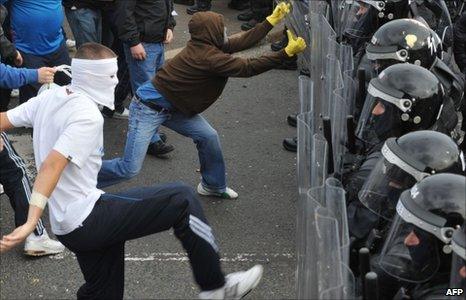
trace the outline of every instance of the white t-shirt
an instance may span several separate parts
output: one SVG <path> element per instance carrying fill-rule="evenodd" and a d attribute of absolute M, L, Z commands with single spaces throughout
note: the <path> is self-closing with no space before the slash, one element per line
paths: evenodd
<path fill-rule="evenodd" d="M 97 176 L 101 166 L 103 153 L 103 118 L 96 104 L 88 97 L 78 93 L 68 95 L 66 86 L 45 91 L 38 96 L 19 106 L 7 112 L 8 119 L 16 127 L 33 127 L 33 143 L 36 167 L 39 171 L 43 162 L 53 149 L 67 158 L 70 162 L 63 172 L 48 202 L 50 215 L 50 220 L 53 233 L 59 235 L 68 234 L 82 224 L 92 210 L 96 202 L 103 192 L 96 188 Z"/>

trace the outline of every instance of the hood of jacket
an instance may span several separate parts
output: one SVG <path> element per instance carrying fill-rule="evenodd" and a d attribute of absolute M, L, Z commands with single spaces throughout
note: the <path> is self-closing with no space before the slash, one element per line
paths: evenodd
<path fill-rule="evenodd" d="M 188 25 L 189 31 L 191 35 L 191 40 L 194 42 L 199 42 L 210 45 L 214 46 L 220 49 L 224 43 L 224 19 L 222 15 L 210 11 L 208 12 L 199 12 L 194 14 Z"/>

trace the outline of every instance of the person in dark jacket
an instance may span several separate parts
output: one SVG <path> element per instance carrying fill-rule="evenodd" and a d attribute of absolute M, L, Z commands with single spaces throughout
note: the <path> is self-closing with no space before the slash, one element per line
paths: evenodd
<path fill-rule="evenodd" d="M 466 11 L 456 22 L 454 26 L 454 50 L 455 60 L 458 66 L 462 72 L 466 75 Z"/>
<path fill-rule="evenodd" d="M 289 11 L 289 4 L 281 3 L 267 19 L 243 35 L 227 39 L 223 16 L 212 12 L 200 12 L 195 14 L 189 23 L 191 39 L 183 50 L 160 69 L 153 80 L 146 83 L 139 88 L 130 106 L 129 128 L 124 157 L 104 161 L 99 176 L 99 186 L 104 187 L 130 178 L 138 174 L 143 164 L 144 153 L 148 146 L 151 134 L 163 125 L 185 136 L 192 138 L 197 147 L 201 166 L 202 181 L 197 188 L 199 194 L 215 196 L 228 199 L 237 198 L 238 194 L 227 186 L 224 160 L 217 131 L 200 114 L 213 104 L 221 95 L 229 77 L 250 77 L 280 66 L 284 61 L 293 59 L 296 54 L 303 51 L 306 46 L 303 38 L 291 38 L 289 44 L 284 50 L 259 57 L 246 59 L 232 56 L 231 54 L 251 47 L 264 38 L 267 34 Z"/>
<path fill-rule="evenodd" d="M 151 79 L 164 62 L 164 45 L 170 43 L 173 39 L 173 29 L 176 23 L 172 14 L 173 8 L 173 4 L 172 0 L 117 0 L 117 6 L 119 23 L 118 26 L 119 38 L 122 40 L 130 77 L 133 95 L 143 83 Z M 173 146 L 165 143 L 156 131 L 152 137 L 151 142 L 147 150 L 147 154 L 158 156 L 164 155 L 174 150 Z"/>
<path fill-rule="evenodd" d="M 102 18 L 100 8 L 102 4 L 114 1 L 112 0 L 63 0 L 62 3 L 65 9 L 65 12 L 67 19 L 76 41 L 76 48 L 79 48 L 82 44 L 90 42 L 101 43 L 102 37 Z"/>

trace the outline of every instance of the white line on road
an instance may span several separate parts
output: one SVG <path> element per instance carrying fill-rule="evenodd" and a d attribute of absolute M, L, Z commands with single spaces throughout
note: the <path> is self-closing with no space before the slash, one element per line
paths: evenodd
<path fill-rule="evenodd" d="M 225 253 L 220 260 L 223 262 L 269 262 L 273 260 L 290 260 L 294 259 L 294 254 L 290 253 L 243 253 L 231 254 Z M 130 254 L 126 254 L 125 261 L 134 261 L 138 262 L 143 261 L 148 261 L 167 262 L 171 261 L 178 262 L 184 262 L 189 260 L 185 253 L 179 252 L 172 253 L 168 252 L 163 252 L 159 253 L 151 253 L 139 255 L 134 256 Z M 64 253 L 52 256 L 51 255 L 49 259 L 60 260 L 68 258 L 76 259 L 75 255 L 68 251 L 64 252 Z"/>

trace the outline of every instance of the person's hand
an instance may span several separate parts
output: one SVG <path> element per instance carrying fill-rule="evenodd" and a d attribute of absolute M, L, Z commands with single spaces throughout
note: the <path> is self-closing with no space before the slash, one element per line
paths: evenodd
<path fill-rule="evenodd" d="M 0 152 L 2 152 L 4 147 L 4 142 L 2 137 L 0 137 Z"/>
<path fill-rule="evenodd" d="M 38 70 L 38 82 L 42 84 L 51 83 L 53 83 L 54 79 L 54 74 L 56 73 L 56 69 L 55 68 L 43 67 L 39 69 Z"/>
<path fill-rule="evenodd" d="M 16 66 L 21 66 L 23 63 L 23 59 L 19 51 L 16 51 L 16 57 L 14 58 L 14 62 Z"/>
<path fill-rule="evenodd" d="M 143 45 L 141 44 L 143 43 L 139 43 L 139 44 L 130 48 L 132 56 L 135 60 L 145 60 L 146 58 L 146 53 Z"/>
<path fill-rule="evenodd" d="M 290 12 L 291 5 L 290 3 L 280 2 L 275 8 L 272 14 L 266 18 L 269 23 L 274 26 L 279 23 L 282 19 L 284 19 L 286 15 Z"/>
<path fill-rule="evenodd" d="M 172 42 L 174 37 L 173 30 L 171 29 L 167 29 L 166 37 L 164 41 L 164 44 L 168 44 Z"/>
<path fill-rule="evenodd" d="M 2 237 L 0 241 L 0 253 L 3 253 L 8 251 L 24 241 L 34 230 L 35 229 L 35 225 L 29 223 L 25 223 L 25 224 L 16 228 L 13 232 L 8 235 Z"/>
<path fill-rule="evenodd" d="M 287 30 L 288 41 L 288 45 L 285 47 L 285 51 L 288 56 L 292 57 L 296 54 L 303 52 L 307 46 L 306 43 L 302 37 L 297 37 L 292 34 L 290 30 Z"/>

